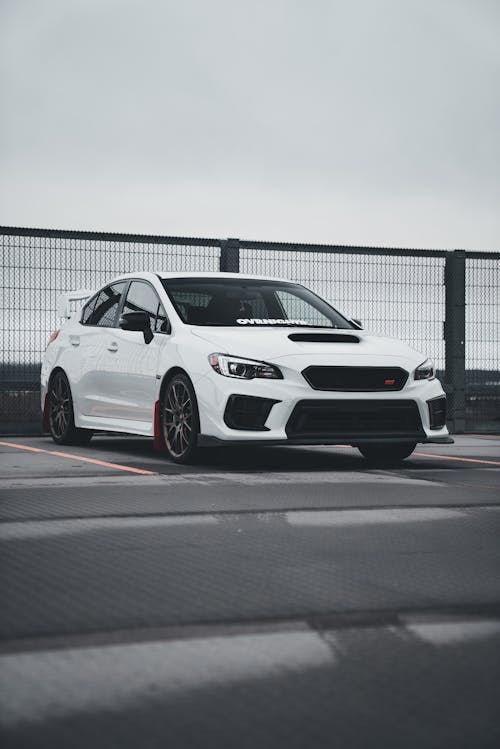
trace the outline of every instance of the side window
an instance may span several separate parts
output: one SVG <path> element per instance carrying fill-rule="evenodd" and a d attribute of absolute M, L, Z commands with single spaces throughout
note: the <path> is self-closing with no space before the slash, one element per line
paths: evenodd
<path fill-rule="evenodd" d="M 122 293 L 125 287 L 125 282 L 120 282 L 107 287 L 100 292 L 96 298 L 93 309 L 87 320 L 86 324 L 104 327 L 115 327 L 117 314 Z"/>
<path fill-rule="evenodd" d="M 132 281 L 130 285 L 124 305 L 123 312 L 146 311 L 150 318 L 151 328 L 153 332 L 168 332 L 169 328 L 168 320 L 165 311 L 155 290 L 147 283 L 139 281 Z"/>

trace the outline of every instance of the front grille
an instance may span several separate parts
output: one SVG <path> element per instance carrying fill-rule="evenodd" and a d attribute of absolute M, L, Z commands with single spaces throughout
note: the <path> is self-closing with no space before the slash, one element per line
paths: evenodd
<path fill-rule="evenodd" d="M 430 429 L 440 429 L 446 425 L 446 396 L 439 396 L 428 401 L 427 402 L 429 411 Z"/>
<path fill-rule="evenodd" d="M 397 391 L 401 390 L 407 382 L 408 372 L 398 367 L 372 367 L 350 366 L 311 366 L 302 371 L 303 376 L 312 388 L 317 390 L 354 392 Z"/>
<path fill-rule="evenodd" d="M 367 437 L 406 438 L 418 439 L 426 436 L 423 431 L 418 407 L 415 401 L 409 400 L 390 401 L 386 400 L 369 401 L 365 400 L 302 400 L 297 403 L 286 426 L 286 431 L 289 438 L 327 438 L 333 440 L 337 438 L 353 441 Z"/>
<path fill-rule="evenodd" d="M 224 414 L 224 421 L 229 428 L 240 430 L 265 431 L 269 431 L 265 424 L 273 405 L 279 401 L 272 399 L 241 395 L 231 395 L 228 400 Z"/>

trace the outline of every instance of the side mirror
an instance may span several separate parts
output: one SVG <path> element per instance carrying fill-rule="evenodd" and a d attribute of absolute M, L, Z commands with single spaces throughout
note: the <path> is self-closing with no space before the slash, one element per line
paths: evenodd
<path fill-rule="evenodd" d="M 119 327 L 124 330 L 136 331 L 143 332 L 145 344 L 149 344 L 153 339 L 153 334 L 151 330 L 150 318 L 147 312 L 141 311 L 132 312 L 122 313 L 119 322 Z"/>
<path fill-rule="evenodd" d="M 361 321 L 355 318 L 351 318 L 350 321 L 355 324 L 358 329 L 363 329 L 363 325 Z"/>

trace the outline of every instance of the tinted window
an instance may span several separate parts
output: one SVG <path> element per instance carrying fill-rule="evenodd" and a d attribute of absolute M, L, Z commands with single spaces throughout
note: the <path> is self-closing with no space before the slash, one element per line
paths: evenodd
<path fill-rule="evenodd" d="M 276 294 L 285 314 L 288 319 L 305 319 L 310 323 L 316 326 L 330 326 L 331 322 L 326 315 L 322 313 L 319 309 L 312 307 L 309 301 L 289 291 L 281 290 L 277 290 Z"/>
<path fill-rule="evenodd" d="M 228 279 L 185 278 L 181 279 L 164 279 L 162 282 L 181 319 L 186 323 L 195 325 L 249 327 L 263 326 L 284 327 L 296 326 L 340 328 L 354 328 L 352 324 L 323 300 L 307 289 L 297 284 L 283 282 L 265 281 L 246 279 Z"/>
<path fill-rule="evenodd" d="M 82 312 L 81 323 L 84 324 L 89 324 L 89 320 L 94 308 L 97 298 L 98 294 L 90 300 L 84 307 Z"/>
<path fill-rule="evenodd" d="M 194 324 L 198 324 L 197 318 L 203 319 L 206 308 L 212 297 L 211 293 L 202 291 L 195 289 L 191 290 L 187 287 L 186 289 L 175 287 L 172 293 L 176 308 L 184 322 L 188 322 Z"/>
<path fill-rule="evenodd" d="M 149 315 L 150 319 L 151 329 L 155 332 L 168 332 L 169 326 L 165 311 L 155 290 L 148 283 L 137 281 L 132 281 L 128 290 L 123 310 L 123 312 L 144 311 Z"/>
<path fill-rule="evenodd" d="M 114 327 L 116 323 L 116 319 L 122 292 L 125 287 L 125 282 L 120 282 L 104 288 L 97 296 L 93 308 L 86 321 L 85 324 L 90 325 L 95 325 L 105 327 Z"/>

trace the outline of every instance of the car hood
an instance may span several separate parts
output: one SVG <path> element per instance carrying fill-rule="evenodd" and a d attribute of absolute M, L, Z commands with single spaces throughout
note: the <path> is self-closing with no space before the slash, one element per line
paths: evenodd
<path fill-rule="evenodd" d="M 377 365 L 397 360 L 401 365 L 409 368 L 418 366 L 427 357 L 397 339 L 378 335 L 364 330 L 351 330 L 307 328 L 302 327 L 292 328 L 248 328 L 192 327 L 192 334 L 213 346 L 213 353 L 225 353 L 241 357 L 272 362 L 276 362 L 287 359 L 281 363 L 294 367 L 296 357 L 297 363 L 301 367 L 306 359 L 313 359 L 315 364 L 333 365 L 340 360 L 342 364 L 353 364 L 357 361 L 365 365 Z M 338 341 L 299 341 L 288 338 L 293 334 L 327 334 L 349 338 L 354 336 L 360 342 Z"/>

